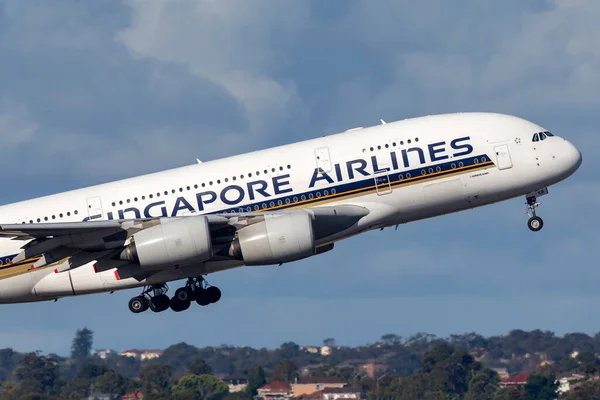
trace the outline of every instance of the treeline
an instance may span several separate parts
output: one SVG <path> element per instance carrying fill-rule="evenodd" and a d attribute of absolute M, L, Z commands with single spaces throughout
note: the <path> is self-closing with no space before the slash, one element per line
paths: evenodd
<path fill-rule="evenodd" d="M 556 399 L 556 376 L 565 372 L 576 372 L 591 377 L 599 374 L 600 336 L 575 333 L 559 337 L 550 332 L 537 330 L 530 332 L 515 330 L 504 336 L 486 337 L 473 333 L 440 338 L 427 334 L 419 334 L 405 338 L 390 333 L 372 344 L 356 347 L 337 346 L 334 339 L 326 339 L 323 344 L 329 347 L 330 353 L 303 348 L 294 343 L 285 343 L 276 349 L 256 349 L 249 347 L 223 346 L 199 348 L 183 343 L 167 347 L 160 357 L 146 361 L 111 353 L 102 358 L 92 354 L 93 334 L 88 328 L 76 332 L 69 357 L 36 353 L 21 354 L 10 349 L 0 349 L 0 379 L 4 384 L 0 399 L 79 399 L 100 393 L 116 398 L 139 389 L 146 399 L 250 399 L 264 383 L 275 380 L 291 383 L 300 376 L 337 377 L 362 390 L 369 399 Z M 511 373 L 526 372 L 531 374 L 527 383 L 518 389 L 500 388 L 500 378 L 493 368 L 504 368 Z M 590 380 L 561 399 L 600 399 L 600 380 Z M 225 381 L 231 375 L 248 381 L 248 385 L 242 392 L 231 394 Z M 369 362 L 376 366 L 374 375 L 369 376 L 361 366 Z"/>

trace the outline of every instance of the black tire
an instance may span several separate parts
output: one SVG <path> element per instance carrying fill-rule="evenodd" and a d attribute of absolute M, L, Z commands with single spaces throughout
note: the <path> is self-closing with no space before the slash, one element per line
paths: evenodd
<path fill-rule="evenodd" d="M 189 287 L 183 287 L 176 290 L 174 297 L 175 298 L 181 301 L 191 301 L 191 291 Z"/>
<path fill-rule="evenodd" d="M 172 311 L 176 312 L 180 312 L 186 310 L 190 307 L 191 302 L 188 300 L 181 300 L 175 297 L 174 297 L 170 299 L 170 307 Z"/>
<path fill-rule="evenodd" d="M 219 301 L 221 298 L 221 292 L 219 288 L 214 286 L 210 287 L 206 289 L 206 294 L 211 303 L 215 303 Z"/>
<path fill-rule="evenodd" d="M 150 309 L 155 312 L 160 312 L 164 311 L 168 308 L 170 304 L 170 300 L 168 296 L 163 294 L 164 295 L 159 295 L 152 298 L 150 302 Z"/>
<path fill-rule="evenodd" d="M 528 221 L 528 226 L 530 230 L 536 232 L 542 229 L 543 227 L 543 222 L 542 218 L 535 216 L 537 217 L 531 217 Z"/>
<path fill-rule="evenodd" d="M 210 304 L 211 304 L 210 298 L 208 295 L 207 290 L 202 289 L 196 293 L 196 301 L 198 305 L 202 306 L 206 306 Z"/>
<path fill-rule="evenodd" d="M 134 313 L 140 313 L 146 311 L 148 308 L 148 303 L 146 299 L 142 296 L 137 296 L 130 299 L 129 302 L 128 307 L 129 305 L 129 310 Z"/>

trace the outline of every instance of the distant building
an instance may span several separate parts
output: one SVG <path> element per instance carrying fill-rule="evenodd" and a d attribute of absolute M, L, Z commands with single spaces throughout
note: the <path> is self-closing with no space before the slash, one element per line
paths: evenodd
<path fill-rule="evenodd" d="M 359 365 L 359 369 L 360 371 L 364 371 L 369 377 L 373 378 L 377 375 L 381 375 L 387 371 L 387 366 L 383 364 L 378 364 L 374 362 L 369 362 L 371 363 L 367 363 Z"/>
<path fill-rule="evenodd" d="M 231 376 L 226 376 L 222 378 L 223 382 L 227 383 L 229 388 L 230 393 L 240 392 L 244 390 L 247 386 L 248 382 L 248 378 L 243 375 L 229 375 Z"/>
<path fill-rule="evenodd" d="M 94 355 L 104 360 L 105 359 L 109 356 L 117 353 L 113 350 L 109 349 L 104 349 L 106 350 L 96 350 L 94 353 Z"/>
<path fill-rule="evenodd" d="M 293 397 L 292 392 L 292 388 L 287 383 L 279 381 L 273 381 L 261 387 L 257 390 L 258 394 L 257 397 L 264 400 L 275 400 L 290 399 Z"/>
<path fill-rule="evenodd" d="M 323 400 L 323 391 L 318 391 L 310 394 L 306 394 L 302 395 L 296 399 L 303 400 Z"/>
<path fill-rule="evenodd" d="M 92 392 L 87 398 L 87 400 L 112 400 L 112 396 L 109 394 L 102 393 L 96 392 Z"/>
<path fill-rule="evenodd" d="M 515 387 L 519 386 L 524 385 L 526 384 L 529 377 L 529 375 L 524 373 L 519 373 L 519 374 L 509 377 L 501 381 L 500 386 L 503 387 Z"/>
<path fill-rule="evenodd" d="M 311 346 L 304 346 L 300 347 L 300 350 L 303 351 L 313 354 L 317 354 L 320 352 L 320 348 L 319 347 Z"/>
<path fill-rule="evenodd" d="M 329 346 L 322 346 L 320 350 L 320 354 L 323 356 L 327 356 L 331 355 L 333 349 Z"/>
<path fill-rule="evenodd" d="M 148 360 L 160 357 L 164 350 L 145 350 L 131 349 L 129 350 L 125 350 L 120 353 L 121 356 L 135 358 L 139 359 L 142 361 Z"/>
<path fill-rule="evenodd" d="M 297 382 L 292 385 L 293 395 L 295 397 L 299 397 L 303 395 L 308 395 L 329 388 L 341 388 L 347 385 L 345 381 L 335 377 L 308 377 L 306 378 L 300 378 Z"/>
<path fill-rule="evenodd" d="M 135 390 L 134 392 L 127 394 L 124 395 L 120 398 L 123 400 L 143 400 L 143 393 L 138 390 Z"/>
<path fill-rule="evenodd" d="M 501 381 L 510 377 L 510 375 L 508 372 L 507 368 L 492 368 L 493 371 L 495 371 L 500 379 Z"/>
<path fill-rule="evenodd" d="M 582 381 L 586 378 L 585 375 L 577 374 L 570 374 L 572 375 L 557 376 L 557 382 L 559 385 L 557 392 L 560 394 L 565 393 L 573 389 L 574 385 Z"/>
<path fill-rule="evenodd" d="M 361 389 L 357 388 L 347 387 L 340 388 L 327 388 L 323 390 L 323 400 L 353 399 L 361 400 L 363 397 Z"/>

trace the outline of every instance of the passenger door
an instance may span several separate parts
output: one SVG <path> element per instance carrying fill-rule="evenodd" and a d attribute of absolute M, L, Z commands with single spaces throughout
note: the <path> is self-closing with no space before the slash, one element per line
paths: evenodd
<path fill-rule="evenodd" d="M 89 220 L 102 219 L 103 215 L 102 205 L 101 203 L 101 199 L 102 198 L 98 197 L 87 198 L 87 202 L 88 214 Z"/>
<path fill-rule="evenodd" d="M 508 145 L 503 145 L 495 146 L 494 149 L 496 156 L 497 166 L 499 170 L 503 170 L 512 168 L 513 164 L 510 154 Z"/>

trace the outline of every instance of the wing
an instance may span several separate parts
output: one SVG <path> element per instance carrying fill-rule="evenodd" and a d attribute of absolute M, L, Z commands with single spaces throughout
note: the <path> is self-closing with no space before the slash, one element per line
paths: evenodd
<path fill-rule="evenodd" d="M 348 205 L 309 208 L 301 210 L 202 215 L 180 217 L 127 220 L 95 221 L 67 223 L 23 224 L 0 224 L 0 237 L 26 241 L 21 250 L 12 260 L 11 264 L 17 263 L 32 262 L 31 268 L 40 268 L 69 258 L 69 268 L 75 268 L 95 260 L 99 266 L 126 265 L 127 261 L 117 262 L 119 254 L 131 243 L 136 233 L 168 221 L 173 218 L 206 218 L 213 246 L 223 249 L 233 241 L 237 231 L 264 218 L 269 214 L 309 213 L 312 217 L 312 225 L 315 241 L 319 241 L 350 228 L 369 212 L 365 207 Z M 143 271 L 146 277 L 148 271 Z M 215 257 L 219 257 L 215 251 Z"/>

